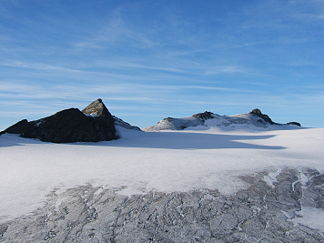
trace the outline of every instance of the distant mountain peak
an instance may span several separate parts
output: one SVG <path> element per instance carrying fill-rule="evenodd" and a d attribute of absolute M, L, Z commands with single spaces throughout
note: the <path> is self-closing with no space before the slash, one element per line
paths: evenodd
<path fill-rule="evenodd" d="M 262 115 L 262 113 L 260 109 L 257 108 L 253 109 L 251 112 L 250 110 L 250 114 L 261 115 Z"/>
<path fill-rule="evenodd" d="M 229 115 L 220 115 L 207 111 L 200 113 L 195 114 L 189 117 L 177 118 L 167 117 L 160 121 L 155 125 L 144 129 L 145 131 L 166 130 L 179 130 L 194 127 L 206 128 L 215 127 L 223 129 L 287 129 L 291 129 L 296 128 L 302 126 L 297 122 L 291 122 L 284 124 L 273 122 L 271 118 L 267 115 L 262 113 L 260 109 L 256 108 L 248 113 L 244 114 L 228 116 Z"/>
<path fill-rule="evenodd" d="M 254 115 L 255 115 L 261 118 L 266 122 L 270 123 L 271 124 L 275 124 L 277 123 L 273 122 L 271 118 L 267 115 L 262 113 L 260 109 L 256 108 L 254 109 L 248 113 Z"/>

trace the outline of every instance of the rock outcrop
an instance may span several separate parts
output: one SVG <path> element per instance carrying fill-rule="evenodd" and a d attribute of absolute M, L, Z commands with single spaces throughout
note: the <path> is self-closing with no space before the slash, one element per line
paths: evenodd
<path fill-rule="evenodd" d="M 112 116 L 102 101 L 102 99 L 98 99 L 94 101 L 81 111 L 85 114 L 89 115 L 93 117 L 99 117 L 108 119 L 112 120 L 113 119 Z"/>
<path fill-rule="evenodd" d="M 214 118 L 213 117 L 213 113 L 208 111 L 206 111 L 202 113 L 199 113 L 192 115 L 192 117 L 205 120 L 210 119 Z"/>
<path fill-rule="evenodd" d="M 271 121 L 273 120 L 267 115 L 262 113 L 261 110 L 256 108 L 257 109 L 253 109 L 249 114 L 251 114 L 259 117 L 263 119 L 263 121 L 264 121 L 270 124 L 275 125 L 288 125 L 301 127 L 301 124 L 297 122 L 289 122 L 285 124 L 282 124 Z"/>
<path fill-rule="evenodd" d="M 9 133 L 18 134 L 23 137 L 30 138 L 36 138 L 42 141 L 58 143 L 79 142 L 88 142 L 107 141 L 118 138 L 114 124 L 114 119 L 100 98 L 85 108 L 82 113 L 79 109 L 73 108 L 63 110 L 51 116 L 29 122 L 25 119 L 4 130 L 3 133 Z"/>
<path fill-rule="evenodd" d="M 251 114 L 257 116 L 262 119 L 266 122 L 270 124 L 278 124 L 274 122 L 273 122 L 271 118 L 267 115 L 262 113 L 260 109 L 256 108 L 257 109 L 253 109 L 249 114 Z"/>

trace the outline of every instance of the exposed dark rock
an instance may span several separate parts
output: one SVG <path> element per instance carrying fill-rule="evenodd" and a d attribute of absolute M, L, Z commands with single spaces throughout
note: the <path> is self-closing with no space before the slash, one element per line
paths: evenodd
<path fill-rule="evenodd" d="M 289 122 L 285 125 L 292 125 L 301 127 L 301 124 L 297 122 Z"/>
<path fill-rule="evenodd" d="M 23 135 L 25 133 L 33 129 L 33 128 L 32 124 L 27 121 L 27 119 L 24 119 L 20 121 L 4 130 L 3 133 L 12 133 L 19 134 Z"/>
<path fill-rule="evenodd" d="M 214 118 L 213 117 L 213 113 L 211 112 L 206 111 L 202 113 L 199 113 L 192 115 L 192 117 L 205 120 L 210 119 Z"/>
<path fill-rule="evenodd" d="M 261 118 L 266 122 L 270 123 L 271 124 L 275 124 L 277 123 L 273 122 L 271 118 L 267 115 L 262 113 L 260 109 L 254 109 L 249 113 L 255 115 Z"/>
<path fill-rule="evenodd" d="M 82 112 L 78 109 L 74 108 L 63 110 L 51 116 L 34 121 L 28 122 L 27 120 L 23 120 L 4 130 L 4 133 L 11 133 L 20 135 L 27 138 L 37 138 L 43 141 L 59 143 L 76 142 L 89 142 L 106 141 L 118 138 L 116 134 L 113 118 L 105 106 L 100 99 L 99 99 L 92 103 Z"/>

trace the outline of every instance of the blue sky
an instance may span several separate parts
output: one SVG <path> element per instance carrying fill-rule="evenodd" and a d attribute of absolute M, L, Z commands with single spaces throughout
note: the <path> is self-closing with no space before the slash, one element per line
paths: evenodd
<path fill-rule="evenodd" d="M 220 114 L 241 114 L 258 107 L 278 122 L 298 121 L 307 126 L 324 127 L 324 0 L 234 0 L 202 1 L 158 0 L 154 1 L 64 0 L 0 0 L 0 130 L 21 119 L 37 119 L 65 108 L 73 107 L 82 108 L 95 99 L 101 97 L 112 113 L 133 124 L 146 127 L 167 116 L 182 117 L 207 110 Z"/>

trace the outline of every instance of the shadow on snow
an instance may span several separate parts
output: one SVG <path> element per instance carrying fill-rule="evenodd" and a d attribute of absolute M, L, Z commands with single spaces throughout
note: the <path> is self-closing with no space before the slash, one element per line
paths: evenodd
<path fill-rule="evenodd" d="M 254 141 L 250 143 L 249 140 L 260 140 L 272 138 L 275 135 L 235 135 L 215 134 L 180 132 L 132 132 L 117 140 L 97 142 L 87 142 L 69 143 L 63 144 L 73 146 L 77 145 L 82 146 L 101 146 L 112 147 L 135 148 L 178 149 L 228 149 L 232 148 L 247 149 L 270 149 L 275 150 L 286 149 L 282 146 L 274 146 L 254 144 Z M 36 139 L 30 139 L 22 138 L 16 135 L 6 134 L 1 136 L 0 137 L 0 147 L 13 146 L 18 146 L 30 144 L 50 144 L 52 143 L 42 142 Z"/>

